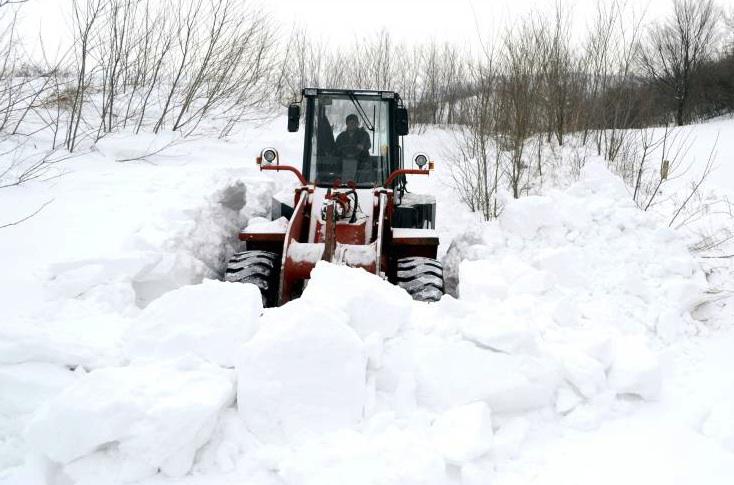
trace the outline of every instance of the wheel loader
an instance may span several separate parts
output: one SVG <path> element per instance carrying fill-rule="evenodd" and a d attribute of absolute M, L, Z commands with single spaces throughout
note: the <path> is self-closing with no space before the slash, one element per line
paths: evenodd
<path fill-rule="evenodd" d="M 233 255 L 227 263 L 225 281 L 253 283 L 260 288 L 265 306 L 278 306 L 298 297 L 308 283 L 311 270 L 322 260 L 363 269 L 405 289 L 416 301 L 438 301 L 444 293 L 443 268 L 436 259 L 439 240 L 435 230 L 435 197 L 408 193 L 406 176 L 428 175 L 434 164 L 425 153 L 414 154 L 411 168 L 405 168 L 401 138 L 409 132 L 408 112 L 398 94 L 390 91 L 303 88 L 301 100 L 288 106 L 288 132 L 299 132 L 302 108 L 305 103 L 303 159 L 300 170 L 293 165 L 281 164 L 277 148 L 263 148 L 256 161 L 262 171 L 289 171 L 297 177 L 298 184 L 292 199 L 273 200 L 272 219 L 281 221 L 245 229 L 238 234 L 245 250 Z"/>

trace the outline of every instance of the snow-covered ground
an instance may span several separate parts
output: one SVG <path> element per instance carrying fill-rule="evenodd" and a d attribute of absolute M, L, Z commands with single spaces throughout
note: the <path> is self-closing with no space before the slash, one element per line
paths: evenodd
<path fill-rule="evenodd" d="M 728 259 L 701 259 L 689 251 L 692 234 L 669 228 L 662 214 L 638 210 L 621 180 L 591 158 L 576 181 L 545 187 L 539 194 L 508 202 L 499 220 L 484 224 L 460 205 L 449 187 L 447 163 L 440 160 L 452 137 L 441 129 L 408 138 L 407 155 L 423 147 L 439 161 L 434 175 L 410 178 L 410 190 L 437 194 L 441 254 L 460 295 L 431 304 L 413 302 L 406 293 L 362 271 L 320 263 L 301 299 L 264 312 L 256 288 L 217 281 L 226 257 L 234 250 L 238 227 L 267 212 L 271 193 L 292 184 L 287 173 L 268 177 L 254 169 L 254 157 L 262 146 L 277 146 L 283 161 L 300 158 L 301 137 L 286 132 L 283 117 L 244 131 L 232 142 L 201 140 L 180 143 L 144 160 L 117 162 L 149 153 L 164 140 L 120 135 L 101 141 L 93 152 L 62 164 L 60 177 L 0 191 L 1 223 L 18 219 L 50 200 L 45 210 L 21 224 L 0 231 L 0 483 L 24 485 L 109 484 L 410 484 L 731 483 L 734 471 L 734 305 L 730 297 L 734 280 Z M 704 164 L 714 132 L 720 132 L 718 162 L 723 175 L 733 167 L 726 145 L 734 133 L 734 121 L 722 120 L 690 128 L 699 135 L 689 152 Z M 725 194 L 734 189 L 731 177 L 721 175 L 711 188 Z"/>

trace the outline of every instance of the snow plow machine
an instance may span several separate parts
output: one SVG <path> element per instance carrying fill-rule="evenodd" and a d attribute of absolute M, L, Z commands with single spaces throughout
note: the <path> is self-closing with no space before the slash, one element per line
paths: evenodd
<path fill-rule="evenodd" d="M 298 178 L 299 184 L 292 199 L 273 199 L 271 223 L 243 229 L 239 235 L 245 250 L 234 254 L 227 263 L 225 281 L 252 283 L 260 288 L 265 306 L 279 306 L 299 296 L 308 282 L 311 271 L 320 260 L 361 268 L 405 289 L 416 301 L 438 301 L 444 293 L 443 268 L 436 259 L 439 240 L 435 230 L 435 197 L 410 193 L 406 189 L 406 175 L 428 175 L 434 166 L 425 153 L 414 154 L 412 168 L 404 168 L 402 137 L 408 134 L 408 112 L 396 92 L 307 88 L 303 90 L 301 100 L 288 106 L 288 132 L 298 132 L 301 119 L 301 108 L 305 101 L 303 162 L 301 171 L 292 165 L 281 165 L 276 148 L 264 148 L 256 158 L 261 170 L 290 171 Z"/>

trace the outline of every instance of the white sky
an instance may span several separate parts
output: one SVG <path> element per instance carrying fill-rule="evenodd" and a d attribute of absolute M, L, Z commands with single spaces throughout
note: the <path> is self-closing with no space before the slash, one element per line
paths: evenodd
<path fill-rule="evenodd" d="M 447 40 L 471 46 L 478 46 L 477 23 L 483 39 L 504 29 L 533 8 L 551 12 L 556 0 L 331 0 L 250 0 L 263 6 L 279 22 L 282 34 L 286 36 L 294 22 L 307 26 L 312 35 L 334 43 L 349 43 L 385 28 L 395 39 L 410 42 L 419 42 L 432 39 L 439 41 Z M 68 16 L 71 0 L 30 0 L 22 8 L 22 27 L 35 37 L 40 26 L 49 50 L 53 50 L 68 37 Z M 582 36 L 597 0 L 563 0 L 572 9 L 576 34 Z M 672 8 L 672 0 L 627 0 L 628 4 L 639 12 L 646 10 L 646 19 L 651 20 L 664 15 Z M 720 5 L 733 4 L 734 0 L 719 0 Z"/>

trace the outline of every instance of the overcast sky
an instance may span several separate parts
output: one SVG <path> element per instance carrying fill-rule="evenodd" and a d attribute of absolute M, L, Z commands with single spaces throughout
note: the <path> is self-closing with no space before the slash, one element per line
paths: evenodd
<path fill-rule="evenodd" d="M 417 42 L 433 39 L 440 41 L 447 40 L 471 46 L 478 46 L 478 30 L 486 37 L 505 28 L 534 8 L 551 12 L 556 0 L 302 0 L 253 0 L 249 3 L 261 5 L 277 19 L 282 33 L 287 34 L 294 23 L 308 26 L 312 34 L 334 43 L 348 43 L 384 28 L 388 30 L 395 39 Z M 68 38 L 68 10 L 72 0 L 30 0 L 22 8 L 23 15 L 22 24 L 25 31 L 35 37 L 40 26 L 46 43 L 52 49 Z M 574 19 L 575 33 L 580 36 L 585 30 L 595 5 L 595 0 L 567 0 L 563 3 L 572 9 Z M 672 0 L 627 0 L 628 4 L 639 12 L 646 11 L 646 19 L 651 20 L 666 14 L 671 8 Z M 734 0 L 722 0 L 721 4 L 734 3 Z"/>

